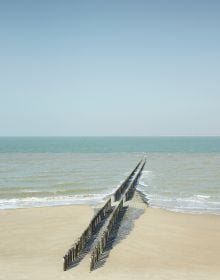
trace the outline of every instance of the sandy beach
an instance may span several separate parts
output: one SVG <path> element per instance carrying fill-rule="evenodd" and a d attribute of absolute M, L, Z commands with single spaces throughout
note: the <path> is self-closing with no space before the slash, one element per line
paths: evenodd
<path fill-rule="evenodd" d="M 103 266 L 89 273 L 89 254 L 82 260 L 78 266 L 65 272 L 62 271 L 62 257 L 69 247 L 82 232 L 88 224 L 95 210 L 88 206 L 81 205 L 10 210 L 0 210 L 0 280 L 53 279 L 149 279 L 214 279 L 220 279 L 220 241 L 219 237 L 220 227 L 220 216 L 216 215 L 184 214 L 171 212 L 159 209 L 148 208 L 142 201 L 135 201 L 130 207 L 130 213 L 126 213 L 118 233 L 118 240 L 111 251 Z"/>

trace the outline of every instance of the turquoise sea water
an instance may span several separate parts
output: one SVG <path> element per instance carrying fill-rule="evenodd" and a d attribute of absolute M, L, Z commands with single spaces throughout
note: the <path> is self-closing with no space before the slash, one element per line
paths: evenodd
<path fill-rule="evenodd" d="M 118 185 L 132 169 L 143 155 L 147 154 L 147 163 L 138 187 L 148 198 L 151 206 L 184 212 L 209 213 L 220 214 L 220 137 L 59 137 L 21 137 L 17 138 L 4 137 L 0 139 L 0 209 L 62 205 L 76 203 L 85 203 L 94 204 L 98 203 L 115 190 Z"/>
<path fill-rule="evenodd" d="M 220 153 L 220 137 L 0 137 L 0 153 L 119 153 L 125 152 L 130 153 L 137 152 L 139 153 L 146 152 L 155 153 L 153 152 L 170 153 Z"/>

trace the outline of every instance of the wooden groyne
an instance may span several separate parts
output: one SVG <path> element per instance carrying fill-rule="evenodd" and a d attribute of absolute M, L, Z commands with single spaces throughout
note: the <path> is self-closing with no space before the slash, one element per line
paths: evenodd
<path fill-rule="evenodd" d="M 91 254 L 90 267 L 90 271 L 92 271 L 95 267 L 97 262 L 100 260 L 101 256 L 105 249 L 109 238 L 113 229 L 114 226 L 117 222 L 119 218 L 119 214 L 123 207 L 123 203 L 128 200 L 132 198 L 134 194 L 135 188 L 141 175 L 145 165 L 146 161 L 146 159 L 144 159 L 144 160 L 141 167 L 137 173 L 134 178 L 133 176 L 140 165 L 142 161 L 141 160 L 135 169 L 136 170 L 131 173 L 132 174 L 131 178 L 132 180 L 128 186 L 127 189 L 124 194 L 121 194 L 121 199 L 120 201 L 112 213 L 107 226 L 100 238 Z"/>
<path fill-rule="evenodd" d="M 81 236 L 67 252 L 64 256 L 63 259 L 63 270 L 66 271 L 72 264 L 81 254 L 85 248 L 88 243 L 91 239 L 93 235 L 96 231 L 101 221 L 106 218 L 106 217 L 111 210 L 112 208 L 111 203 L 111 199 L 110 197 L 101 209 L 100 209 L 92 219 L 89 225 L 86 229 L 82 234 Z"/>
<path fill-rule="evenodd" d="M 119 201 L 112 212 L 112 198 L 109 198 L 103 206 L 94 216 L 90 222 L 88 226 L 77 241 L 71 247 L 63 257 L 63 270 L 65 271 L 71 267 L 74 263 L 85 251 L 86 246 L 93 241 L 94 236 L 98 232 L 104 221 L 107 217 L 111 213 L 110 217 L 108 221 L 105 229 L 98 241 L 91 255 L 90 270 L 93 270 L 101 255 L 105 249 L 109 238 L 114 226 L 119 220 L 119 216 L 120 212 L 123 208 L 123 203 L 132 198 L 138 181 L 144 168 L 146 162 L 146 159 L 140 160 L 136 166 L 130 174 L 123 182 L 115 192 L 113 196 L 114 201 Z"/>
<path fill-rule="evenodd" d="M 145 159 L 141 167 L 135 177 L 130 184 L 127 189 L 124 195 L 124 201 L 130 200 L 133 196 L 136 188 L 134 187 L 136 186 L 141 175 L 146 163 L 146 161 Z"/>
<path fill-rule="evenodd" d="M 118 188 L 113 195 L 114 197 L 114 201 L 116 201 L 120 200 L 122 196 L 125 192 L 132 178 L 139 167 L 142 161 L 143 160 L 140 160 L 137 165 L 127 178 L 126 178 Z"/>
<path fill-rule="evenodd" d="M 115 208 L 110 218 L 107 226 L 100 239 L 97 243 L 94 249 L 91 254 L 90 267 L 90 271 L 93 270 L 96 264 L 99 260 L 105 248 L 109 238 L 114 226 L 117 222 L 119 217 L 119 214 L 121 210 L 123 207 L 123 199 L 122 199 Z"/>

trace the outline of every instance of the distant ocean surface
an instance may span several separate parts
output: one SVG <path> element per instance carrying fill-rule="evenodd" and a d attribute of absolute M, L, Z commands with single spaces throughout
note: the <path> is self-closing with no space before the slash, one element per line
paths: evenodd
<path fill-rule="evenodd" d="M 0 209 L 38 207 L 58 205 L 79 204 L 84 203 L 94 205 L 102 201 L 117 188 L 120 183 L 131 171 L 145 153 L 147 157 L 147 163 L 139 184 L 138 189 L 144 193 L 151 206 L 180 212 L 207 213 L 220 214 L 220 137 L 0 137 Z"/>

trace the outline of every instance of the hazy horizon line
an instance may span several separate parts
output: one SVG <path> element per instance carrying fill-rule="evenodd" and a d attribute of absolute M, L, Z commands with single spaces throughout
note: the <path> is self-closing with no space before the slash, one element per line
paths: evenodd
<path fill-rule="evenodd" d="M 184 135 L 177 135 L 172 134 L 168 135 L 127 135 L 0 135 L 0 138 L 54 138 L 52 137 L 63 138 L 86 137 L 98 137 L 102 138 L 107 137 L 122 137 L 120 138 L 126 137 L 135 138 L 135 137 L 139 138 L 144 137 L 220 137 L 220 134 L 213 134 L 207 135 L 203 134 L 199 135 L 194 135 L 186 134 L 188 135 L 182 134 Z"/>

